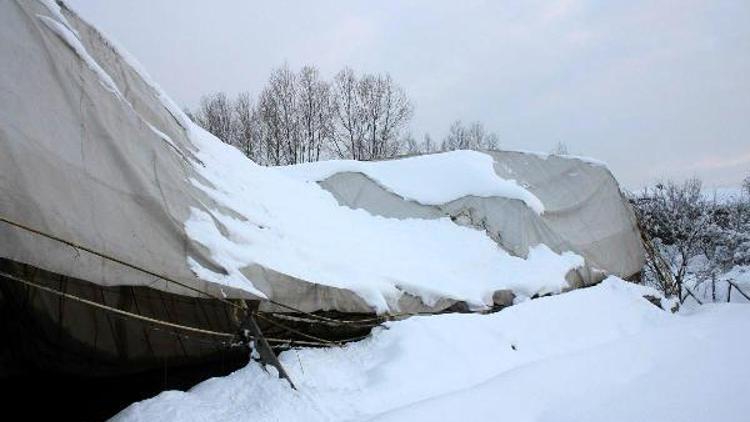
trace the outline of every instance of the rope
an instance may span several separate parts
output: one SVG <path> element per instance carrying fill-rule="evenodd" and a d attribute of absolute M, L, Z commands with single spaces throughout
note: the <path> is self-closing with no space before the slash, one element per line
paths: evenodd
<path fill-rule="evenodd" d="M 211 294 L 186 284 L 157 273 L 119 259 L 94 250 L 87 247 L 62 238 L 22 224 L 8 219 L 0 214 L 0 221 L 5 223 L 30 232 L 84 251 L 99 257 L 119 264 L 127 267 L 164 280 L 198 293 L 220 301 L 231 306 L 239 308 L 239 305 L 220 297 Z"/>
<path fill-rule="evenodd" d="M 265 299 L 270 303 L 289 310 L 300 313 L 317 320 L 327 322 L 331 324 L 338 325 L 349 325 L 356 326 L 362 328 L 371 328 L 380 324 L 360 324 L 359 321 L 351 320 L 339 320 L 311 313 L 304 311 L 298 309 L 275 301 L 271 299 Z M 379 319 L 377 318 L 372 320 Z"/>
<path fill-rule="evenodd" d="M 388 315 L 385 315 L 372 318 L 364 318 L 361 320 L 334 320 L 350 323 L 355 326 L 363 328 L 373 328 L 389 320 Z M 329 322 L 309 319 L 302 316 L 298 316 L 290 313 L 278 312 L 264 312 L 279 319 L 283 319 L 291 321 L 307 323 L 315 323 L 331 325 L 336 325 Z M 396 314 L 388 314 L 392 316 Z M 376 321 L 378 323 L 370 323 Z M 362 322 L 365 324 L 358 324 Z"/>
<path fill-rule="evenodd" d="M 103 253 L 94 250 L 85 246 L 76 243 L 14 221 L 0 215 L 0 221 L 13 226 L 92 254 L 99 257 L 119 264 L 154 277 L 159 278 L 200 294 L 219 301 L 230 306 L 243 310 L 245 309 L 236 303 L 201 290 L 168 277 Z M 386 321 L 415 316 L 427 316 L 441 314 L 445 312 L 425 312 L 384 314 L 373 318 L 358 320 L 339 320 L 311 313 L 279 302 L 269 298 L 265 299 L 265 301 L 291 311 L 305 315 L 310 318 L 333 325 L 344 326 L 352 326 L 360 328 L 371 328 L 379 325 Z"/>
<path fill-rule="evenodd" d="M 159 278 L 200 294 L 237 308 L 242 309 L 239 305 L 230 301 L 186 284 L 136 265 L 97 251 L 87 247 L 40 230 L 17 222 L 0 215 L 0 221 L 10 225 L 58 242 L 62 243 L 71 247 L 87 252 L 104 259 L 144 273 L 151 276 Z M 358 325 L 355 321 L 342 321 L 310 313 L 276 301 L 271 299 L 264 299 L 268 302 L 289 310 L 304 314 L 311 318 L 337 325 Z M 367 326 L 359 326 L 363 329 Z"/>
<path fill-rule="evenodd" d="M 368 336 L 362 336 L 353 338 L 349 338 L 336 341 L 333 341 L 325 339 L 309 334 L 303 332 L 273 320 L 267 317 L 260 313 L 258 313 L 255 315 L 264 320 L 270 324 L 294 334 L 316 341 L 326 343 L 330 345 L 337 346 L 342 346 L 343 343 L 361 340 Z"/>
<path fill-rule="evenodd" d="M 175 323 L 141 315 L 90 300 L 29 281 L 0 270 L 0 276 L 46 292 L 96 308 L 106 311 L 114 313 L 121 316 L 138 320 L 159 326 L 168 327 L 188 332 L 224 338 L 236 338 L 235 334 L 204 329 Z M 294 344 L 310 346 L 329 346 L 331 342 L 315 342 L 300 340 L 274 338 L 266 337 L 269 342 L 284 344 Z"/>

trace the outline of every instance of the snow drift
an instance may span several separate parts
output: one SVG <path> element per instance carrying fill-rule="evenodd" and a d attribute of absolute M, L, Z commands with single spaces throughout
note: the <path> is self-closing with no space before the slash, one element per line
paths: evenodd
<path fill-rule="evenodd" d="M 133 404 L 113 419 L 121 421 L 139 421 L 258 420 L 295 420 L 318 421 L 347 420 L 467 420 L 506 419 L 516 421 L 623 421 L 646 420 L 671 421 L 744 421 L 744 396 L 750 385 L 750 369 L 744 364 L 750 345 L 744 333 L 750 332 L 750 308 L 743 305 L 706 306 L 685 314 L 668 314 L 641 297 L 654 291 L 612 278 L 597 286 L 522 303 L 491 315 L 445 315 L 413 318 L 389 324 L 389 329 L 377 331 L 370 339 L 338 349 L 306 349 L 285 351 L 280 358 L 300 390 L 296 391 L 254 363 L 226 377 L 208 380 L 187 392 L 167 391 L 152 399 Z"/>

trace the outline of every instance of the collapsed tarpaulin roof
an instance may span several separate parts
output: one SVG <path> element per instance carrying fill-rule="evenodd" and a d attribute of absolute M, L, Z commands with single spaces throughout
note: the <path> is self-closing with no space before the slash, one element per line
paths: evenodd
<path fill-rule="evenodd" d="M 197 289 L 219 294 L 222 289 L 228 296 L 243 296 L 240 290 L 214 285 L 196 277 L 189 268 L 184 257 L 188 254 L 210 266 L 210 261 L 205 252 L 185 235 L 182 224 L 193 208 L 202 208 L 211 202 L 190 186 L 188 179 L 196 175 L 185 157 L 191 154 L 184 129 L 159 99 L 159 93 L 152 89 L 95 30 L 71 14 L 62 15 L 60 8 L 52 2 L 7 1 L 0 3 L 0 54 L 4 59 L 0 65 L 0 89 L 3 93 L 0 105 L 0 213 L 5 217 L 178 280 Z M 188 295 L 194 292 L 101 258 L 4 224 L 0 224 L 0 256 L 103 285 L 143 285 Z"/>
<path fill-rule="evenodd" d="M 639 246 L 629 242 L 621 254 L 615 244 L 637 238 L 631 215 L 608 171 L 579 168 L 581 190 L 568 193 L 585 212 L 548 200 L 558 187 L 552 182 L 536 190 L 505 190 L 517 177 L 494 164 L 496 183 L 504 188 L 490 190 L 500 202 L 483 202 L 490 230 L 463 227 L 439 215 L 407 220 L 381 217 L 343 207 L 317 185 L 287 176 L 285 171 L 260 167 L 193 124 L 128 55 L 66 8 L 51 2 L 8 1 L 0 3 L 0 56 L 5 57 L 0 68 L 0 217 L 84 247 L 78 249 L 13 225 L 0 224 L 0 257 L 105 286 L 124 285 L 143 286 L 184 295 L 204 294 L 232 298 L 267 298 L 307 311 L 375 312 L 439 310 L 461 301 L 473 307 L 491 306 L 495 292 L 508 291 L 528 295 L 550 293 L 569 287 L 565 276 L 585 266 L 581 254 L 597 269 L 622 274 L 633 270 Z M 560 166 L 552 159 L 548 165 L 538 160 L 539 177 L 557 177 Z M 592 220 L 592 204 L 599 204 L 610 218 Z M 330 178 L 324 181 L 342 203 L 342 190 L 331 188 L 335 182 Z M 594 259 L 596 245 L 608 248 L 602 257 Z M 474 196 L 470 188 L 461 202 L 463 209 Z M 497 247 L 495 234 L 511 240 Z M 575 239 L 581 229 L 589 232 L 582 242 Z M 550 229 L 561 239 L 538 232 Z M 614 232 L 604 227 L 615 222 Z M 532 158 L 519 154 L 519 162 Z M 564 189 L 575 190 L 569 180 Z M 623 261 L 622 269 L 611 263 Z"/>
<path fill-rule="evenodd" d="M 605 274 L 628 278 L 639 272 L 644 264 L 644 252 L 632 209 L 622 195 L 617 182 L 604 163 L 587 158 L 514 151 L 458 151 L 428 156 L 418 156 L 378 162 L 334 161 L 303 164 L 285 167 L 284 172 L 300 180 L 317 182 L 334 196 L 341 205 L 367 210 L 372 214 L 401 219 L 413 218 L 432 219 L 450 216 L 455 222 L 480 229 L 513 255 L 527 257 L 531 248 L 542 243 L 559 253 L 572 251 L 586 259 L 586 270 L 579 271 L 580 281 L 586 284 L 600 280 Z M 500 185 L 492 179 L 500 177 L 505 183 Z M 476 164 L 484 161 L 489 163 L 480 169 Z"/>

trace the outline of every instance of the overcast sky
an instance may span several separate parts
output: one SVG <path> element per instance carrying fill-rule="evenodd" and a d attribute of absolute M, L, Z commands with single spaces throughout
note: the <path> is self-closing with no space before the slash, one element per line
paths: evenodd
<path fill-rule="evenodd" d="M 416 105 L 411 131 L 420 140 L 425 131 L 440 140 L 454 119 L 479 120 L 499 135 L 503 148 L 549 151 L 560 141 L 567 144 L 571 153 L 595 157 L 607 162 L 625 187 L 634 189 L 662 178 L 702 177 L 708 186 L 738 185 L 750 171 L 750 1 L 531 1 L 339 1 L 261 2 L 218 0 L 66 0 L 76 11 L 135 55 L 159 84 L 180 104 L 193 108 L 204 94 L 217 91 L 259 93 L 272 69 L 286 61 L 293 69 L 306 64 L 316 64 L 327 77 L 347 65 L 359 71 L 387 72 L 403 86 Z"/>

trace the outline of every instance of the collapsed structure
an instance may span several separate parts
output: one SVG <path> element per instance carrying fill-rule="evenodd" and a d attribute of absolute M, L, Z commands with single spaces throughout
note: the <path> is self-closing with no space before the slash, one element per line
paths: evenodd
<path fill-rule="evenodd" d="M 248 307 L 264 316 L 260 324 L 275 344 L 321 344 L 365 333 L 380 317 L 450 310 L 483 310 L 511 304 L 515 295 L 538 296 L 596 282 L 608 274 L 631 277 L 642 267 L 643 254 L 633 214 L 606 167 L 579 159 L 514 152 L 458 152 L 375 163 L 321 163 L 282 169 L 261 168 L 195 126 L 134 61 L 66 7 L 52 1 L 15 1 L 0 2 L 0 57 L 0 121 L 0 305 L 4 314 L 2 328 L 13 363 L 83 374 L 131 373 L 158 367 L 167 359 L 174 365 L 215 360 L 235 344 Z M 439 178 L 447 170 L 478 177 L 447 192 Z M 410 193 L 414 187 L 442 193 L 427 201 Z"/>
<path fill-rule="evenodd" d="M 389 174 L 406 167 L 417 168 L 431 167 L 430 171 L 440 172 L 449 184 L 472 170 L 465 162 L 475 163 L 475 152 L 461 151 L 466 159 L 431 160 L 427 157 L 411 157 L 392 162 L 321 162 L 291 166 L 285 169 L 291 176 L 307 181 L 315 181 L 334 196 L 341 205 L 363 209 L 373 214 L 391 218 L 406 219 L 410 218 L 431 219 L 450 217 L 454 222 L 482 230 L 503 248 L 515 256 L 527 257 L 532 247 L 543 243 L 559 254 L 569 250 L 584 258 L 587 263 L 568 276 L 573 287 L 598 282 L 609 274 L 629 279 L 639 274 L 643 265 L 644 253 L 633 214 L 616 181 L 604 163 L 587 158 L 514 151 L 485 151 L 491 158 L 492 169 L 502 179 L 515 181 L 528 194 L 515 197 L 487 194 L 461 196 L 451 200 L 420 202 L 399 194 L 397 186 L 389 186 Z M 412 170 L 410 177 L 420 176 Z"/>

